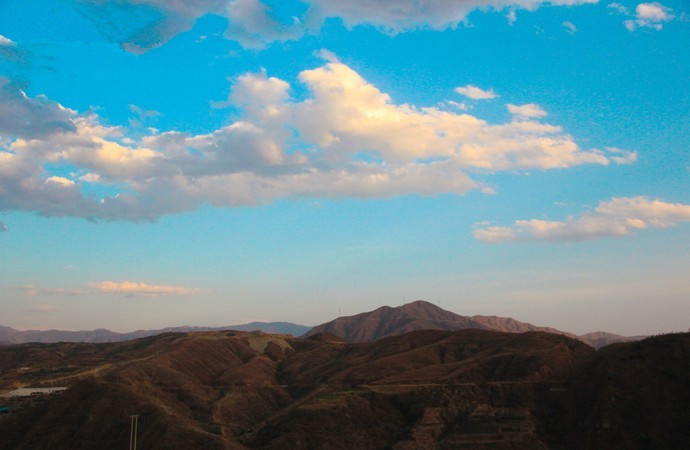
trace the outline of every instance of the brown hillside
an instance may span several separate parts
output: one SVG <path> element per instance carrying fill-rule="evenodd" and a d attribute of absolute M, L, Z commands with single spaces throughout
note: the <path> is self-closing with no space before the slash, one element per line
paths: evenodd
<path fill-rule="evenodd" d="M 464 448 L 497 449 L 584 448 L 680 448 L 690 442 L 685 428 L 690 351 L 689 335 L 676 335 L 610 347 L 598 353 L 582 343 L 564 336 L 538 332 L 516 334 L 473 329 L 460 331 L 425 330 L 387 338 L 371 343 L 349 344 L 326 334 L 307 340 L 261 333 L 221 332 L 171 334 L 118 344 L 34 344 L 0 348 L 0 383 L 6 390 L 20 386 L 70 386 L 66 392 L 47 397 L 15 398 L 0 397 L 0 406 L 13 406 L 12 414 L 0 416 L 0 449 L 122 448 L 128 444 L 130 414 L 139 414 L 139 448 L 191 449 L 236 448 Z"/>
<path fill-rule="evenodd" d="M 690 350 L 690 332 L 652 337 L 638 342 L 612 345 L 600 351 L 574 373 L 572 385 L 560 409 L 553 410 L 554 448 L 585 449 L 597 448 L 616 449 L 648 448 L 661 449 L 690 449 Z"/>

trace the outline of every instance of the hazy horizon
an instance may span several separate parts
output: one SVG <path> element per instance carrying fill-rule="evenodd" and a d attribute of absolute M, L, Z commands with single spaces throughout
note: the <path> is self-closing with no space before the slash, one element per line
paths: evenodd
<path fill-rule="evenodd" d="M 422 299 L 460 315 L 497 315 L 580 334 L 600 330 L 629 336 L 688 330 L 690 311 L 690 6 L 686 1 L 510 0 L 419 1 L 243 0 L 168 2 L 161 0 L 24 0 L 0 4 L 0 325 L 17 329 L 108 330 L 123 332 L 181 326 L 224 326 L 260 321 L 316 325 L 336 318 Z"/>

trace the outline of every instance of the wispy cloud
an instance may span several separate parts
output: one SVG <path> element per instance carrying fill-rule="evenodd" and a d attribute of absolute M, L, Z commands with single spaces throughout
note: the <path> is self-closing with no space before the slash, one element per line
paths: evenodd
<path fill-rule="evenodd" d="M 635 17 L 624 21 L 624 26 L 631 32 L 639 28 L 648 28 L 657 30 L 661 30 L 664 24 L 674 19 L 674 15 L 672 13 L 672 9 L 657 2 L 650 3 L 641 3 L 636 7 L 634 15 L 630 14 L 626 8 L 616 3 L 608 5 L 620 13 Z"/>
<path fill-rule="evenodd" d="M 637 230 L 652 228 L 668 228 L 682 222 L 690 222 L 690 205 L 666 202 L 642 196 L 625 198 L 615 198 L 599 204 L 593 211 L 570 217 L 564 221 L 549 221 L 536 219 L 516 221 L 513 225 L 508 227 L 490 226 L 475 230 L 474 235 L 476 239 L 486 243 L 540 241 L 567 242 L 590 240 L 605 237 L 616 237 L 633 235 Z"/>
<path fill-rule="evenodd" d="M 106 294 L 144 295 L 147 296 L 173 295 L 175 296 L 188 295 L 199 293 L 200 289 L 179 286 L 163 285 L 154 285 L 141 282 L 121 281 L 123 282 L 107 281 L 96 283 L 91 285 L 94 291 L 99 293 Z"/>
<path fill-rule="evenodd" d="M 20 292 L 29 297 L 58 296 L 79 296 L 102 295 L 145 296 L 181 296 L 197 294 L 204 292 L 203 289 L 172 285 L 159 285 L 142 282 L 124 281 L 103 281 L 90 284 L 83 288 L 56 288 L 36 286 L 32 284 L 17 286 L 0 286 L 2 288 L 14 291 Z"/>
<path fill-rule="evenodd" d="M 521 118 L 539 118 L 544 117 L 548 114 L 540 106 L 534 103 L 528 103 L 530 104 L 520 105 L 507 104 L 506 106 L 510 113 Z"/>
<path fill-rule="evenodd" d="M 130 127 L 135 128 L 139 128 L 145 125 L 150 121 L 162 115 L 160 112 L 155 110 L 146 110 L 134 104 L 130 104 L 129 107 L 130 111 L 135 115 L 129 119 L 129 123 Z"/>
<path fill-rule="evenodd" d="M 1 286 L 5 289 L 20 292 L 29 297 L 59 295 L 68 296 L 83 295 L 88 291 L 82 289 L 64 288 L 51 288 L 38 286 L 31 284 L 25 284 L 27 285 L 15 286 Z"/>
<path fill-rule="evenodd" d="M 561 23 L 567 33 L 572 35 L 576 33 L 577 32 L 577 28 L 572 22 L 568 21 L 565 21 Z"/>
<path fill-rule="evenodd" d="M 468 85 L 455 88 L 455 92 L 462 95 L 474 100 L 478 100 L 493 99 L 497 97 L 497 94 L 492 89 L 484 90 L 476 86 L 468 84 Z"/>
<path fill-rule="evenodd" d="M 619 3 L 615 2 L 608 4 L 607 7 L 618 13 L 623 14 L 629 14 L 629 12 L 627 8 L 623 5 Z"/>
<path fill-rule="evenodd" d="M 628 151 L 613 147 L 606 147 L 607 151 L 612 154 L 608 157 L 615 163 L 621 165 L 625 165 L 632 164 L 636 162 L 638 158 L 638 152 L 634 151 Z"/>

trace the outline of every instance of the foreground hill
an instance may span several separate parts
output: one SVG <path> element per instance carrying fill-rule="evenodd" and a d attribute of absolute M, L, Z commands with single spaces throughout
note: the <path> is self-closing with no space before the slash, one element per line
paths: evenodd
<path fill-rule="evenodd" d="M 260 331 L 268 333 L 287 334 L 299 336 L 308 331 L 311 327 L 285 322 L 253 322 L 246 324 L 234 325 L 223 327 L 195 327 L 185 326 L 151 330 L 139 330 L 127 333 L 120 333 L 104 329 L 100 329 L 88 331 L 35 330 L 19 331 L 8 327 L 0 326 L 0 345 L 16 344 L 33 342 L 44 343 L 69 342 L 81 342 L 96 343 L 119 342 L 172 332 L 190 332 L 231 330 L 246 331 Z"/>
<path fill-rule="evenodd" d="M 462 316 L 443 309 L 431 303 L 420 300 L 397 307 L 384 306 L 373 311 L 358 314 L 353 316 L 341 317 L 313 328 L 305 336 L 310 336 L 326 332 L 336 335 L 350 342 L 371 342 L 386 337 L 403 334 L 411 331 L 428 329 L 445 330 L 481 329 L 517 333 L 532 331 L 540 331 L 566 335 L 582 341 L 595 348 L 599 348 L 612 343 L 633 341 L 642 337 L 628 337 L 602 332 L 591 333 L 579 336 L 552 328 L 537 326 L 510 318 L 494 316 Z"/>
<path fill-rule="evenodd" d="M 488 449 L 600 448 L 689 448 L 690 431 L 687 427 L 690 377 L 690 334 L 655 337 L 638 343 L 613 345 L 599 352 L 566 336 L 537 332 L 516 334 L 473 329 L 460 331 L 418 331 L 365 344 L 348 344 L 333 335 L 323 334 L 304 339 L 258 333 L 224 332 L 169 334 L 121 343 L 101 344 L 27 344 L 0 348 L 0 392 L 22 386 L 70 386 L 66 392 L 49 397 L 21 399 L 0 397 L 0 403 L 15 407 L 11 415 L 0 416 L 0 449 L 123 448 L 129 441 L 130 415 L 139 414 L 139 448 L 274 448 L 465 448 Z"/>

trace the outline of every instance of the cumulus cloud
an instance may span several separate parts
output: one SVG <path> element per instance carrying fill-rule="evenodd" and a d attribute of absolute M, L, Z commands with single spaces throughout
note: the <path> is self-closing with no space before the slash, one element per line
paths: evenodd
<path fill-rule="evenodd" d="M 30 98 L 14 83 L 5 77 L 0 76 L 0 135 L 4 137 L 19 137 L 27 139 L 44 137 L 54 133 L 74 130 L 74 125 L 71 120 L 74 116 L 74 112 L 63 107 L 58 103 L 41 96 Z"/>
<path fill-rule="evenodd" d="M 458 93 L 472 99 L 476 100 L 493 99 L 497 97 L 493 89 L 486 91 L 478 87 L 469 84 L 465 86 L 458 87 L 454 90 Z"/>
<path fill-rule="evenodd" d="M 672 9 L 657 2 L 650 3 L 641 3 L 636 8 L 634 18 L 624 21 L 625 27 L 631 32 L 639 28 L 649 28 L 657 30 L 661 30 L 663 28 L 663 24 L 673 19 Z"/>
<path fill-rule="evenodd" d="M 424 107 L 398 103 L 332 55 L 322 66 L 301 72 L 299 79 L 309 94 L 300 100 L 292 99 L 290 83 L 262 72 L 243 74 L 234 80 L 227 103 L 241 110 L 235 121 L 209 133 L 195 134 L 174 130 L 130 134 L 126 128 L 103 125 L 95 113 L 78 114 L 44 98 L 37 100 L 15 92 L 7 97 L 24 105 L 24 123 L 31 124 L 19 133 L 12 127 L 16 118 L 0 115 L 0 211 L 25 210 L 48 216 L 66 216 L 111 220 L 154 220 L 163 215 L 193 210 L 206 203 L 219 207 L 260 204 L 283 198 L 353 197 L 358 198 L 380 198 L 410 194 L 424 195 L 457 194 L 485 187 L 468 176 L 469 170 L 503 171 L 563 169 L 584 164 L 630 163 L 634 160 L 630 153 L 617 149 L 583 149 L 559 126 L 530 120 L 542 111 L 534 104 L 515 107 L 522 120 L 493 124 L 454 108 Z M 107 194 L 83 193 L 85 182 Z M 50 171 L 59 167 L 69 168 L 69 177 Z M 45 131 L 38 124 L 48 116 L 56 120 L 44 122 Z"/>
<path fill-rule="evenodd" d="M 122 0 L 114 1 L 92 0 L 80 0 L 78 4 L 83 14 L 91 19 L 103 35 L 119 43 L 127 52 L 142 53 L 164 44 L 176 35 L 191 29 L 197 19 L 210 13 L 226 18 L 228 22 L 226 37 L 235 40 L 245 47 L 256 48 L 275 42 L 299 38 L 306 33 L 317 30 L 327 18 L 340 18 L 347 26 L 372 25 L 393 33 L 423 28 L 437 30 L 452 28 L 465 21 L 470 12 L 482 9 L 509 10 L 509 17 L 514 17 L 515 9 L 533 10 L 542 5 L 559 5 L 570 6 L 597 2 L 599 0 L 464 0 L 450 1 L 428 0 L 381 0 L 374 2 L 367 0 L 305 0 L 294 4 L 307 4 L 306 11 L 299 17 L 294 17 L 286 23 L 276 19 L 268 5 L 260 0 Z"/>
<path fill-rule="evenodd" d="M 154 285 L 138 282 L 122 281 L 124 282 L 104 281 L 90 285 L 97 293 L 110 294 L 143 295 L 151 296 L 170 295 L 178 296 L 195 294 L 201 291 L 198 289 L 178 286 L 158 285 Z"/>
<path fill-rule="evenodd" d="M 510 227 L 490 226 L 475 230 L 474 235 L 476 239 L 486 243 L 515 242 L 536 241 L 541 240 L 558 242 L 581 241 L 605 237 L 616 237 L 632 235 L 638 230 L 650 228 L 668 228 L 682 222 L 690 222 L 690 205 L 667 202 L 642 196 L 625 198 L 614 198 L 606 202 L 601 202 L 593 211 L 589 211 L 577 216 L 572 216 L 563 221 L 549 221 L 536 219 L 526 220 L 518 220 Z"/>
<path fill-rule="evenodd" d="M 539 118 L 544 117 L 548 114 L 538 105 L 533 103 L 528 103 L 530 104 L 520 105 L 506 104 L 508 111 L 515 116 L 522 118 Z"/>

